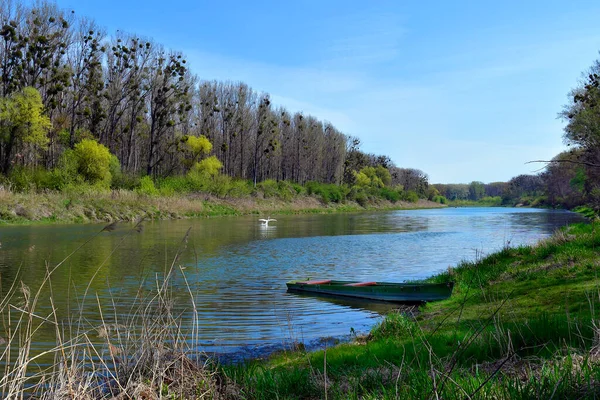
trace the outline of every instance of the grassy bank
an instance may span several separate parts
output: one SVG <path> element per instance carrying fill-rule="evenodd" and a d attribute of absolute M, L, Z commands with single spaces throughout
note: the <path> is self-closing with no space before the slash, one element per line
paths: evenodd
<path fill-rule="evenodd" d="M 154 219 L 167 219 L 231 215 L 321 213 L 344 212 L 372 210 L 429 208 L 444 207 L 440 204 L 421 199 L 413 201 L 391 201 L 383 199 L 371 200 L 360 204 L 353 201 L 337 202 L 329 202 L 316 195 L 297 195 L 288 199 L 284 199 L 259 192 L 255 195 L 236 198 L 220 198 L 213 195 L 198 193 L 166 196 L 162 195 L 149 195 L 127 190 L 99 191 L 84 190 L 78 191 L 56 191 L 21 193 L 0 189 L 0 223 L 29 223 L 33 222 L 46 223 L 56 222 L 69 223 L 133 221 L 145 216 Z"/>
<path fill-rule="evenodd" d="M 519 399 L 600 398 L 600 322 L 597 315 L 600 305 L 600 286 L 597 276 L 600 269 L 600 224 L 573 226 L 534 246 L 508 248 L 474 263 L 463 263 L 430 281 L 456 281 L 454 294 L 449 300 L 426 305 L 417 311 L 391 313 L 368 337 L 351 344 L 344 344 L 314 353 L 295 352 L 282 354 L 268 361 L 224 369 L 224 374 L 238 387 L 242 397 L 264 399 L 278 398 L 387 399 L 441 398 L 446 399 L 485 398 Z"/>

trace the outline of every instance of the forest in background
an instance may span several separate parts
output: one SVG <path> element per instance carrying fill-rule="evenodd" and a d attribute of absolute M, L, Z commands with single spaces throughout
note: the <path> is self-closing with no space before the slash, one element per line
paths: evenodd
<path fill-rule="evenodd" d="M 7 186 L 16 191 L 62 190 L 79 185 L 91 185 L 97 189 L 120 188 L 137 190 L 147 194 L 166 194 L 207 191 L 222 197 L 249 194 L 261 183 L 288 182 L 298 191 L 333 192 L 332 201 L 348 198 L 366 201 L 370 196 L 382 196 L 393 200 L 427 197 L 428 176 L 420 170 L 396 167 L 388 157 L 361 152 L 359 139 L 345 135 L 328 122 L 272 104 L 268 93 L 258 93 L 243 82 L 203 81 L 192 73 L 183 54 L 165 48 L 149 39 L 121 32 L 109 37 L 93 20 L 77 17 L 73 11 L 61 10 L 51 2 L 41 2 L 30 8 L 18 2 L 3 2 L 0 11 L 1 28 L 0 33 L 0 170 Z"/>
<path fill-rule="evenodd" d="M 329 202 L 357 201 L 361 205 L 378 198 L 413 201 L 423 197 L 441 203 L 477 202 L 481 204 L 546 206 L 572 208 L 586 203 L 600 209 L 600 192 L 598 176 L 600 157 L 599 65 L 597 61 L 571 94 L 571 99 L 560 115 L 566 122 L 565 141 L 573 149 L 557 155 L 538 175 L 520 175 L 507 182 L 430 185 L 427 174 L 417 169 L 397 167 L 387 155 L 367 154 L 360 150 L 360 140 L 345 134 L 326 121 L 272 104 L 269 94 L 256 91 L 243 82 L 204 81 L 192 73 L 183 54 L 167 49 L 151 40 L 131 34 L 120 33 L 109 35 L 91 19 L 77 17 L 74 11 L 61 10 L 52 2 L 39 2 L 31 8 L 17 2 L 7 1 L 0 4 L 0 182 L 9 190 L 23 192 L 88 188 L 95 190 L 126 189 L 149 195 L 171 195 L 180 193 L 207 192 L 222 198 L 247 196 L 260 192 L 285 198 L 299 194 L 314 194 Z"/>

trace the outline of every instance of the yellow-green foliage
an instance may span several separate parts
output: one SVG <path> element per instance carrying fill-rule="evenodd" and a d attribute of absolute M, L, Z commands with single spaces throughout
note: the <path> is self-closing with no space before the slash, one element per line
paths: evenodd
<path fill-rule="evenodd" d="M 115 178 L 120 178 L 122 174 L 120 163 L 119 159 L 114 155 L 110 153 L 109 167 L 109 171 L 111 175 L 111 182 L 115 180 Z"/>
<path fill-rule="evenodd" d="M 377 177 L 379 177 L 384 186 L 390 186 L 392 181 L 391 174 L 388 169 L 380 165 L 378 165 L 375 169 L 375 173 Z"/>
<path fill-rule="evenodd" d="M 209 154 L 213 147 L 211 142 L 203 135 L 197 136 L 186 136 L 188 135 L 182 137 L 181 141 L 182 145 L 180 149 L 184 152 L 185 156 L 185 160 L 182 160 L 182 164 L 188 168 L 192 169 L 196 168 L 196 160 L 201 159 L 205 155 Z"/>
<path fill-rule="evenodd" d="M 191 175 L 204 176 L 213 177 L 217 175 L 221 169 L 222 169 L 223 165 L 215 156 L 211 156 L 199 162 L 195 163 L 190 172 Z"/>
<path fill-rule="evenodd" d="M 114 172 L 118 163 L 115 158 L 105 146 L 91 139 L 85 139 L 75 145 L 71 154 L 75 161 L 77 168 L 77 173 L 86 181 L 92 184 L 102 184 L 109 185 L 112 177 L 111 166 Z"/>
<path fill-rule="evenodd" d="M 146 195 L 151 196 L 155 196 L 159 194 L 159 192 L 155 186 L 153 181 L 151 177 L 149 176 L 145 176 L 140 179 L 140 185 L 136 190 L 137 193 Z"/>
<path fill-rule="evenodd" d="M 207 154 L 212 150 L 212 144 L 203 134 L 198 137 L 194 136 L 187 136 L 185 139 L 186 150 L 191 151 L 194 155 Z"/>
<path fill-rule="evenodd" d="M 363 171 L 359 172 L 353 171 L 354 176 L 356 185 L 362 187 L 366 187 L 370 186 L 371 182 L 371 180 Z"/>
<path fill-rule="evenodd" d="M 74 132 L 74 141 L 75 143 L 79 142 L 84 139 L 94 139 L 93 134 L 89 130 L 85 129 L 76 129 Z M 65 128 L 65 129 L 60 130 L 57 134 L 58 141 L 64 146 L 70 146 L 71 138 L 71 133 L 70 129 Z"/>
<path fill-rule="evenodd" d="M 43 103 L 39 92 L 35 89 L 31 87 L 27 87 L 15 93 L 8 98 L 0 98 L 0 117 L 3 140 L 10 140 L 11 135 L 13 140 L 45 147 L 49 141 L 47 134 L 52 125 L 49 118 L 43 114 Z"/>
<path fill-rule="evenodd" d="M 253 184 L 249 181 L 237 179 L 231 181 L 229 190 L 227 194 L 230 197 L 239 198 L 247 196 L 250 196 L 254 189 Z"/>
<path fill-rule="evenodd" d="M 257 186 L 263 193 L 266 198 L 272 197 L 276 197 L 278 194 L 278 182 L 272 179 L 267 179 L 257 184 Z"/>
<path fill-rule="evenodd" d="M 354 171 L 355 181 L 357 186 L 364 187 L 369 187 L 380 188 L 391 185 L 391 175 L 387 169 L 382 166 L 378 166 L 376 167 L 365 167 L 358 172 Z"/>

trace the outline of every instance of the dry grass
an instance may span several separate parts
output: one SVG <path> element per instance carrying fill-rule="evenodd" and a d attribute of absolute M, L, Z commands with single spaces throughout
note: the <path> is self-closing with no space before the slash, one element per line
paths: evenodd
<path fill-rule="evenodd" d="M 149 196 L 126 190 L 115 190 L 83 189 L 60 192 L 46 191 L 39 193 L 17 193 L 4 186 L 0 186 L 0 222 L 19 223 L 35 221 L 87 222 L 133 221 L 144 215 L 157 219 L 171 219 L 201 216 L 228 215 L 241 215 L 257 213 L 290 213 L 350 211 L 365 210 L 354 201 L 343 204 L 324 204 L 314 196 L 298 196 L 289 201 L 276 198 L 247 197 L 222 199 L 212 195 L 203 193 L 175 196 Z M 370 204 L 368 210 L 392 209 L 439 208 L 440 204 L 421 199 L 417 203 L 402 202 L 392 203 L 386 200 L 379 200 Z"/>
<path fill-rule="evenodd" d="M 189 399 L 217 399 L 226 397 L 223 381 L 216 373 L 208 358 L 198 350 L 200 346 L 196 343 L 197 317 L 193 294 L 181 267 L 176 264 L 179 254 L 179 250 L 163 275 L 157 275 L 150 290 L 141 285 L 136 298 L 132 300 L 127 312 L 120 313 L 123 307 L 111 298 L 112 306 L 102 305 L 98 297 L 89 292 L 91 281 L 78 302 L 80 311 L 63 324 L 59 319 L 50 296 L 51 309 L 43 315 L 38 311 L 42 289 L 51 287 L 52 277 L 66 260 L 48 270 L 40 288 L 34 293 L 26 286 L 15 281 L 0 302 L 0 314 L 5 335 L 0 361 L 4 368 L 0 383 L 0 394 L 7 399 L 35 398 L 40 399 L 157 399 L 166 398 Z M 31 351 L 37 332 L 49 327 L 54 331 L 54 346 L 37 353 Z M 184 319 L 181 309 L 176 310 L 173 292 L 187 291 L 192 318 L 191 326 L 188 311 Z M 85 303 L 95 300 L 101 323 L 95 324 L 84 317 L 83 311 Z M 40 368 L 35 365 L 42 358 L 55 360 L 50 367 Z M 176 276 L 185 282 L 184 286 L 174 284 Z M 186 245 L 187 234 L 181 245 L 180 252 Z M 138 230 L 140 223 L 131 230 L 132 235 Z M 112 229 L 111 224 L 101 231 Z"/>

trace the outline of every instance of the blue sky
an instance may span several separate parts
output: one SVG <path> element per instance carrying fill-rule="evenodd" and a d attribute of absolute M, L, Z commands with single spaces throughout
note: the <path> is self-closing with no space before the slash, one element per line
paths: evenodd
<path fill-rule="evenodd" d="M 363 151 L 390 156 L 397 166 L 421 169 L 429 175 L 432 183 L 484 182 L 503 181 L 522 173 L 535 173 L 542 165 L 525 163 L 532 160 L 549 159 L 566 148 L 562 140 L 563 122 L 557 119 L 557 114 L 568 100 L 567 95 L 600 54 L 600 2 L 596 1 L 399 1 L 266 1 L 260 2 L 224 1 L 59 0 L 58 5 L 95 20 L 111 34 L 119 30 L 151 38 L 168 48 L 181 51 L 188 57 L 190 67 L 201 79 L 244 81 L 256 90 L 270 93 L 275 103 L 331 122 L 343 132 L 361 138 Z"/>

